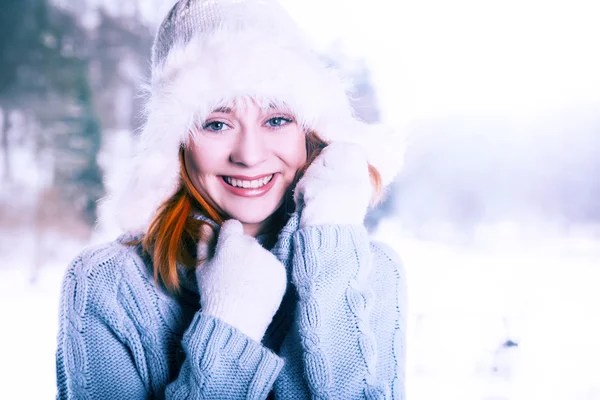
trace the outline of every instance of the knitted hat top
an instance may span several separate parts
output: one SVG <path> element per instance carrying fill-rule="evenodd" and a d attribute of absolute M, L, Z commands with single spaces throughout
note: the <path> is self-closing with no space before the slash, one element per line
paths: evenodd
<path fill-rule="evenodd" d="M 337 72 L 322 61 L 291 18 L 275 0 L 181 0 L 172 8 L 159 28 L 152 51 L 152 69 L 145 112 L 146 122 L 136 144 L 136 152 L 129 162 L 127 171 L 119 171 L 108 178 L 109 193 L 101 205 L 101 218 L 116 221 L 124 232 L 135 234 L 145 233 L 158 208 L 178 190 L 180 183 L 178 153 L 180 146 L 189 143 L 191 128 L 196 124 L 201 124 L 214 109 L 249 98 L 263 106 L 279 105 L 293 112 L 300 126 L 316 132 L 326 141 L 342 141 L 359 143 L 366 150 L 369 161 L 381 173 L 384 184 L 390 183 L 402 164 L 402 144 L 397 136 L 380 125 L 368 125 L 355 118 L 347 93 L 348 88 Z"/>
<path fill-rule="evenodd" d="M 193 38 L 203 35 L 207 35 L 219 30 L 242 30 L 251 28 L 263 30 L 267 34 L 289 35 L 289 37 L 300 34 L 293 21 L 277 2 L 269 0 L 258 0 L 254 1 L 240 0 L 206 0 L 202 1 L 186 0 L 177 3 L 166 16 L 157 33 L 152 51 L 152 62 L 154 66 L 163 62 L 171 49 L 175 44 L 184 45 Z"/>

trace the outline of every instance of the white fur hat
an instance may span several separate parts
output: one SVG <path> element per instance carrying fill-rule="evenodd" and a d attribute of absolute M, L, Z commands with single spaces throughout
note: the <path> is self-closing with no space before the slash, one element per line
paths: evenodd
<path fill-rule="evenodd" d="M 347 93 L 349 88 L 336 71 L 326 65 L 313 50 L 291 18 L 275 0 L 180 0 L 172 9 L 159 28 L 152 51 L 152 68 L 146 108 L 146 123 L 138 139 L 136 151 L 125 171 L 120 171 L 106 183 L 110 192 L 101 205 L 101 218 L 116 222 L 124 232 L 135 234 L 145 233 L 159 206 L 176 192 L 180 184 L 178 154 L 180 146 L 188 142 L 192 125 L 202 123 L 214 109 L 239 99 L 252 99 L 260 104 L 280 104 L 289 108 L 303 127 L 314 131 L 326 141 L 358 142 L 365 148 L 370 163 L 380 172 L 384 184 L 389 184 L 401 167 L 403 145 L 398 136 L 379 125 L 367 125 L 355 117 Z"/>

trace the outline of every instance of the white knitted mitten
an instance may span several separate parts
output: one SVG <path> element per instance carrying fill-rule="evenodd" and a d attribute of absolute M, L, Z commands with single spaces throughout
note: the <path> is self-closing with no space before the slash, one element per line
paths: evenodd
<path fill-rule="evenodd" d="M 279 306 L 285 292 L 287 281 L 285 267 L 272 253 L 262 247 L 254 237 L 244 234 L 242 224 L 236 220 L 227 220 L 220 229 L 214 256 L 196 269 L 196 274 L 200 296 L 201 311 L 219 319 L 236 328 L 259 343 Z"/>
<path fill-rule="evenodd" d="M 368 170 L 368 164 L 364 150 L 358 144 L 335 142 L 327 146 L 313 162 L 296 186 L 294 196 L 297 207 L 304 205 L 301 214 L 300 226 L 335 224 L 353 224 L 362 225 L 367 212 L 373 191 Z"/>

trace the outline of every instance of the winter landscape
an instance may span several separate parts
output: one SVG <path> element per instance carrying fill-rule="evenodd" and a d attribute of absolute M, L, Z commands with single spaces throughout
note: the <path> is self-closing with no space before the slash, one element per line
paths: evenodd
<path fill-rule="evenodd" d="M 391 245 L 401 255 L 406 271 L 408 291 L 408 332 L 407 399 L 412 400 L 600 400 L 600 98 L 598 5 L 591 1 L 510 1 L 495 5 L 467 0 L 452 2 L 429 0 L 420 3 L 353 0 L 349 2 L 288 0 L 284 3 L 310 31 L 325 59 L 357 83 L 354 95 L 356 112 L 368 122 L 385 121 L 406 136 L 405 167 L 383 202 L 366 220 L 375 238 Z M 71 259 L 86 246 L 114 239 L 117 231 L 112 226 L 95 226 L 96 202 L 106 190 L 103 174 L 119 167 L 119 158 L 128 155 L 140 124 L 138 86 L 146 73 L 148 53 L 155 27 L 173 1 L 136 1 L 122 7 L 110 0 L 21 0 L 0 16 L 0 255 L 0 379 L 4 399 L 42 399 L 55 397 L 54 359 L 61 279 Z"/>

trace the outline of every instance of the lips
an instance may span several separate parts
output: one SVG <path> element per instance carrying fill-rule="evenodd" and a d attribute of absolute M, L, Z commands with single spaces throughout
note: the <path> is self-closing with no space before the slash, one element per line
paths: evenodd
<path fill-rule="evenodd" d="M 268 192 L 274 185 L 278 178 L 279 174 L 275 173 L 276 174 L 263 175 L 254 177 L 240 176 L 221 176 L 220 180 L 225 188 L 231 193 L 237 196 L 246 197 L 257 197 L 262 196 Z"/>
<path fill-rule="evenodd" d="M 225 182 L 234 187 L 242 188 L 247 189 L 257 189 L 262 187 L 269 183 L 273 179 L 274 174 L 269 175 L 265 176 L 255 179 L 242 179 L 237 177 L 223 176 L 222 178 Z"/>

